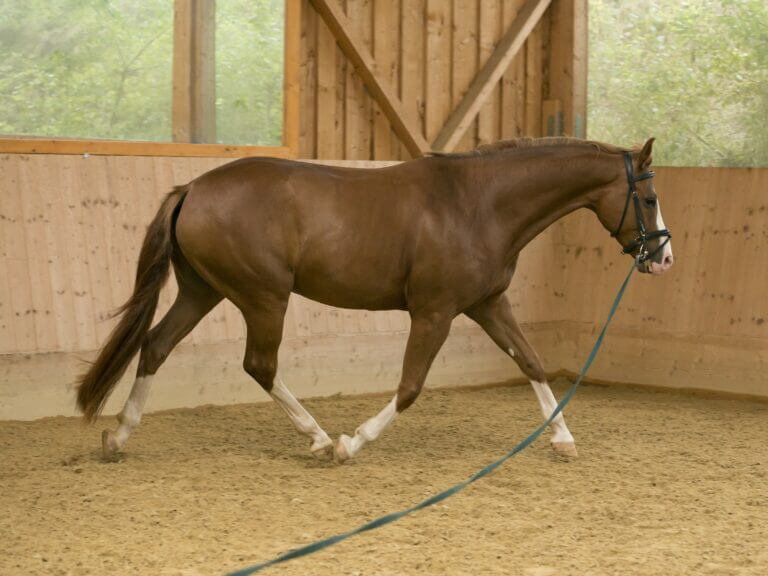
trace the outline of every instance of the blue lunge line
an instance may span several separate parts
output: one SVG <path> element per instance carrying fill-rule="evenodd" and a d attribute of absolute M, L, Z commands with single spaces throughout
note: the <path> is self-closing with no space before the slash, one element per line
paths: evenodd
<path fill-rule="evenodd" d="M 474 482 L 490 473 L 510 458 L 534 442 L 569 402 L 593 362 L 602 343 L 607 329 L 621 301 L 635 267 L 634 263 L 618 292 L 612 304 L 606 320 L 587 359 L 577 379 L 563 397 L 549 418 L 531 434 L 501 458 L 485 467 L 466 480 L 409 508 L 380 517 L 349 531 L 341 533 L 285 553 L 267 561 L 229 573 L 228 576 L 248 576 L 270 566 L 308 555 L 342 541 L 354 535 L 375 529 L 395 521 L 416 511 L 437 503 L 459 492 Z"/>

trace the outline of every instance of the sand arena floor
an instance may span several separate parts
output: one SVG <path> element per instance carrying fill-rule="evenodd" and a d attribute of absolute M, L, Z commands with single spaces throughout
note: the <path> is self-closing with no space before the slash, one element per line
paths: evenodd
<path fill-rule="evenodd" d="M 148 414 L 117 464 L 99 460 L 100 431 L 111 417 L 90 428 L 71 418 L 54 418 L 31 422 L 0 422 L 0 574 L 89 574 L 216 575 L 266 559 L 291 548 L 356 526 L 371 518 L 406 507 L 465 478 L 505 452 L 537 426 L 540 419 L 534 395 L 528 387 L 508 386 L 469 390 L 427 391 L 384 437 L 343 467 L 315 461 L 280 410 L 272 404 L 207 407 Z M 768 575 L 768 404 L 745 400 L 703 398 L 671 392 L 588 385 L 579 390 L 566 415 L 581 455 L 576 461 L 559 460 L 543 439 L 465 491 L 429 509 L 316 554 L 263 572 L 273 575 L 513 574 L 527 576 L 606 574 L 639 575 Z M 306 404 L 332 436 L 348 432 L 387 403 L 387 396 L 308 400 Z"/>

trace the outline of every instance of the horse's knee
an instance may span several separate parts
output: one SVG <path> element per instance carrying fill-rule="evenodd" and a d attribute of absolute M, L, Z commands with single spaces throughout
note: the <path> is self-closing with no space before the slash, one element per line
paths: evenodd
<path fill-rule="evenodd" d="M 255 354 L 247 354 L 244 360 L 243 366 L 245 371 L 252 377 L 268 392 L 272 389 L 273 383 L 277 370 L 277 364 L 276 360 L 272 358 L 268 358 L 263 355 Z"/>
<path fill-rule="evenodd" d="M 398 388 L 397 394 L 396 409 L 398 413 L 408 408 L 414 402 L 421 392 L 422 387 L 422 383 L 406 382 L 401 382 Z"/>

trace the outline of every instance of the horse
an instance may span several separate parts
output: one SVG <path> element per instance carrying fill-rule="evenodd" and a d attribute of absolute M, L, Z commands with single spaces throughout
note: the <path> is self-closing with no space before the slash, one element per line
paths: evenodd
<path fill-rule="evenodd" d="M 546 419 L 557 405 L 539 357 L 521 332 L 506 294 L 522 248 L 553 222 L 582 207 L 591 210 L 643 273 L 661 274 L 673 265 L 673 255 L 650 170 L 654 138 L 639 148 L 628 149 L 574 138 L 518 139 L 486 145 L 470 152 L 446 154 L 436 153 L 391 166 L 373 169 L 342 168 L 267 157 L 243 158 L 218 167 L 167 194 L 146 232 L 138 262 L 134 292 L 118 312 L 121 317 L 95 360 L 77 382 L 77 404 L 87 421 L 94 420 L 135 354 L 140 353 L 135 381 L 122 411 L 117 415 L 118 429 L 102 431 L 103 458 L 113 460 L 139 423 L 154 375 L 174 348 L 214 306 L 227 297 L 243 314 L 247 330 L 243 366 L 287 415 L 297 430 L 310 439 L 310 451 L 316 456 L 343 462 L 357 455 L 364 445 L 375 440 L 419 395 L 431 364 L 448 334 L 453 318 L 465 313 L 517 364 L 530 382 Z M 291 292 L 339 308 L 408 311 L 411 321 L 400 381 L 393 399 L 377 414 L 360 425 L 351 437 L 343 433 L 335 443 L 276 375 L 284 318 Z M 569 458 L 577 455 L 574 439 L 561 413 L 551 424 L 551 448 Z M 173 267 L 179 291 L 166 315 L 151 328 L 160 291 Z"/>

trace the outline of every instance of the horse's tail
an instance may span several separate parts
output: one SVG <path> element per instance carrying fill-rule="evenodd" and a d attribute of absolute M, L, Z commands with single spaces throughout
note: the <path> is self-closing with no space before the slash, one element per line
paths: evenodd
<path fill-rule="evenodd" d="M 159 292 L 168 279 L 173 248 L 173 225 L 176 211 L 188 190 L 186 186 L 178 186 L 166 196 L 148 229 L 140 252 L 133 295 L 113 315 L 122 315 L 96 359 L 87 372 L 78 379 L 77 405 L 84 415 L 85 421 L 92 421 L 98 416 L 114 387 L 126 370 L 128 365 L 140 348 L 151 325 L 159 298 Z"/>

